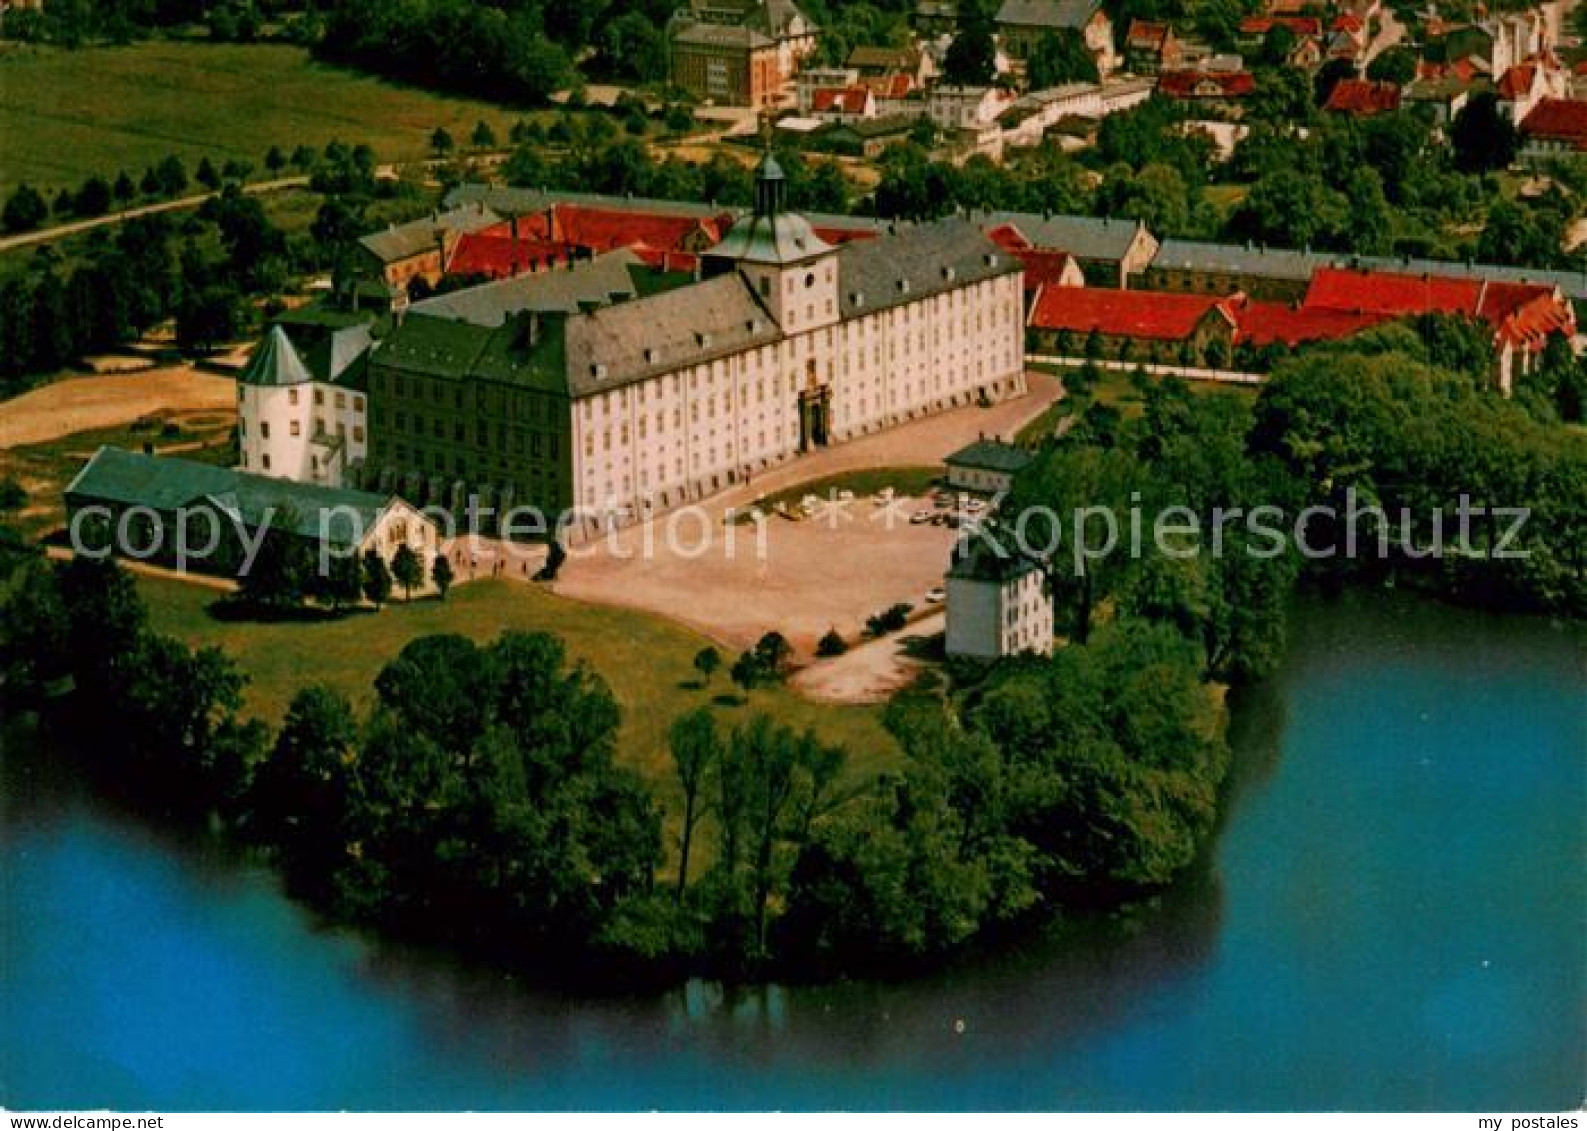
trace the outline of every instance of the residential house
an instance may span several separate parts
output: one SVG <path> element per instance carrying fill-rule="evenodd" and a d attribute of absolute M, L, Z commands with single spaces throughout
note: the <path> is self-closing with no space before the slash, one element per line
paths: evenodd
<path fill-rule="evenodd" d="M 1160 71 L 1178 69 L 1182 66 L 1184 46 L 1169 22 L 1135 19 L 1129 24 L 1124 49 L 1124 66 L 1129 72 L 1139 75 L 1157 75 Z"/>
<path fill-rule="evenodd" d="M 1518 125 L 1544 99 L 1563 99 L 1569 95 L 1569 78 L 1565 71 L 1551 60 L 1540 58 L 1512 66 L 1501 75 L 1495 86 L 1498 110 L 1501 116 Z"/>
<path fill-rule="evenodd" d="M 1401 104 L 1401 90 L 1397 84 L 1390 82 L 1345 78 L 1335 83 L 1324 106 L 1326 112 L 1341 113 L 1356 117 L 1365 117 L 1377 114 L 1397 111 Z"/>
<path fill-rule="evenodd" d="M 1095 61 L 1100 75 L 1105 77 L 1118 67 L 1112 24 L 1100 0 L 1002 0 L 995 21 L 1004 47 L 1011 59 L 1021 62 L 1027 59 L 1044 36 L 1057 31 L 1077 32 Z"/>
<path fill-rule="evenodd" d="M 872 91 L 862 85 L 843 88 L 829 88 L 815 91 L 811 101 L 810 116 L 826 123 L 843 123 L 867 120 L 877 117 L 877 101 Z"/>
<path fill-rule="evenodd" d="M 1546 98 L 1538 103 L 1520 123 L 1521 155 L 1526 160 L 1540 162 L 1564 157 L 1579 158 L 1587 151 L 1587 101 Z"/>
<path fill-rule="evenodd" d="M 1158 92 L 1165 97 L 1231 113 L 1239 113 L 1241 102 L 1255 93 L 1255 79 L 1248 71 L 1179 70 L 1162 72 L 1158 77 Z"/>

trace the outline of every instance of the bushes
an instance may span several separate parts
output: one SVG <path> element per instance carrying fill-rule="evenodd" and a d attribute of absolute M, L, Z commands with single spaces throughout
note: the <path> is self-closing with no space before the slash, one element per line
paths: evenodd
<path fill-rule="evenodd" d="M 907 624 L 908 616 L 914 607 L 908 603 L 898 603 L 866 619 L 866 633 L 872 637 L 877 638 L 902 629 Z"/>
<path fill-rule="evenodd" d="M 817 655 L 825 658 L 838 656 L 847 651 L 848 645 L 835 628 L 830 630 L 818 640 L 816 651 Z"/>

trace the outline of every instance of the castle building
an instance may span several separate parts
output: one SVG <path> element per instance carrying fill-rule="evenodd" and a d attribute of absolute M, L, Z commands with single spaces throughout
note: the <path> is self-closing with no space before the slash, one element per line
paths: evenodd
<path fill-rule="evenodd" d="M 350 473 L 363 464 L 367 451 L 364 363 L 372 341 L 370 317 L 325 310 L 307 310 L 285 314 L 274 324 L 238 379 L 239 467 L 241 471 L 334 487 L 350 482 Z"/>
<path fill-rule="evenodd" d="M 717 493 L 799 453 L 874 432 L 943 409 L 1023 393 L 1022 265 L 966 219 L 952 219 L 836 246 L 822 240 L 804 217 L 786 211 L 784 175 L 768 154 L 757 172 L 755 209 L 701 259 L 701 279 L 671 289 L 555 314 L 526 310 L 491 327 L 450 321 L 412 309 L 369 356 L 369 478 L 418 500 L 454 505 L 463 494 L 483 494 L 500 510 L 510 502 L 558 511 L 575 507 L 593 526 L 629 521 Z"/>

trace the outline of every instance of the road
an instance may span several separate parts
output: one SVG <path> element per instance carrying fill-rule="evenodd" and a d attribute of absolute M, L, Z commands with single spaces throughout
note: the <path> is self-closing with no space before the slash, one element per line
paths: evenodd
<path fill-rule="evenodd" d="M 196 208 L 218 194 L 209 192 L 202 194 L 145 205 L 92 218 L 0 238 L 0 252 L 52 241 L 137 217 Z M 301 175 L 243 185 L 243 192 L 250 194 L 266 193 L 309 185 L 309 176 Z"/>
<path fill-rule="evenodd" d="M 1362 61 L 1362 73 L 1380 53 L 1399 44 L 1405 37 L 1405 28 L 1395 17 L 1394 13 L 1385 5 L 1379 11 L 1377 18 L 1379 25 L 1379 33 L 1367 44 Z"/>

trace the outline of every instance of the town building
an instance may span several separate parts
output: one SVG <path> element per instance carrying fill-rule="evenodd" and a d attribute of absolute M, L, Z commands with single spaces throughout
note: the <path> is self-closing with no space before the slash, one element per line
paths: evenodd
<path fill-rule="evenodd" d="M 1135 75 L 1152 76 L 1164 70 L 1176 70 L 1183 64 L 1184 45 L 1177 35 L 1171 23 L 1136 19 L 1129 24 L 1124 50 L 1124 67 Z"/>
<path fill-rule="evenodd" d="M 765 107 L 782 104 L 800 63 L 815 50 L 818 29 L 791 0 L 694 0 L 677 13 L 668 32 L 672 81 L 695 97 L 715 104 Z"/>
<path fill-rule="evenodd" d="M 247 560 L 245 547 L 258 544 L 261 529 L 302 541 L 317 557 L 322 551 L 340 556 L 373 551 L 388 563 L 401 545 L 414 550 L 424 567 L 424 589 L 430 588 L 429 566 L 441 547 L 441 534 L 436 522 L 397 496 L 326 487 L 262 476 L 183 459 L 142 454 L 101 446 L 63 493 L 71 531 L 90 552 L 109 550 L 140 560 L 232 577 Z"/>
<path fill-rule="evenodd" d="M 1565 71 L 1551 60 L 1538 58 L 1511 67 L 1501 75 L 1495 87 L 1498 113 L 1513 124 L 1521 123 L 1533 109 L 1545 99 L 1561 99 L 1569 96 L 1569 77 Z"/>
<path fill-rule="evenodd" d="M 1054 627 L 1053 605 L 1042 570 L 1034 561 L 977 536 L 956 545 L 945 580 L 946 598 L 946 655 L 987 662 L 1024 653 L 1047 655 L 1051 651 Z"/>
<path fill-rule="evenodd" d="M 1100 76 L 1105 77 L 1117 68 L 1112 22 L 1099 0 L 1002 0 L 995 18 L 1002 46 L 1012 60 L 1021 63 L 1028 59 L 1044 36 L 1063 31 L 1077 33 L 1095 62 Z"/>
<path fill-rule="evenodd" d="M 1521 147 L 1520 156 L 1527 161 L 1536 163 L 1563 158 L 1578 158 L 1587 153 L 1587 100 L 1571 100 L 1547 98 L 1539 102 L 1520 122 Z"/>
<path fill-rule="evenodd" d="M 757 108 L 774 106 L 783 100 L 785 76 L 779 65 L 779 53 L 775 40 L 751 27 L 698 22 L 675 26 L 669 37 L 672 83 L 707 104 L 751 106 Z"/>
<path fill-rule="evenodd" d="M 944 459 L 947 486 L 954 489 L 993 495 L 1005 492 L 1012 487 L 1014 477 L 1035 458 L 1026 449 L 983 436 L 976 441 L 953 453 Z"/>
<path fill-rule="evenodd" d="M 1157 91 L 1165 97 L 1231 113 L 1239 113 L 1243 101 L 1255 93 L 1255 78 L 1247 71 L 1199 70 L 1162 71 L 1158 77 Z"/>
<path fill-rule="evenodd" d="M 1401 89 L 1396 83 L 1346 78 L 1335 83 L 1324 105 L 1325 111 L 1345 114 L 1356 117 L 1364 117 L 1397 111 L 1401 104 Z"/>

